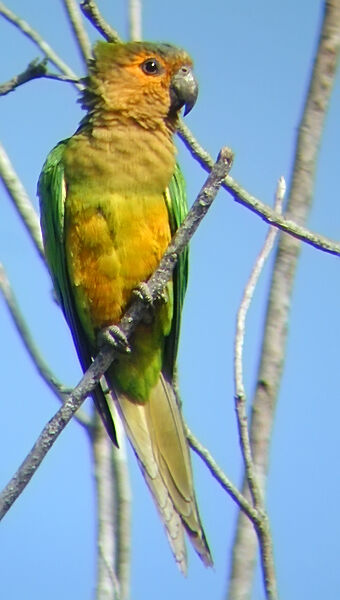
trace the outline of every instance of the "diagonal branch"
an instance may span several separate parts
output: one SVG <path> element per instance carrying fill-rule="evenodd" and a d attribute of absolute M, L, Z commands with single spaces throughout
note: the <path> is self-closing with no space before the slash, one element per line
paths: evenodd
<path fill-rule="evenodd" d="M 48 386 L 57 396 L 59 400 L 64 401 L 64 398 L 68 390 L 63 385 L 55 376 L 47 364 L 33 341 L 31 334 L 25 322 L 13 293 L 4 268 L 0 262 L 0 290 L 2 294 L 17 330 L 24 345 L 28 353 L 32 359 L 42 379 L 46 382 Z"/>
<path fill-rule="evenodd" d="M 14 476 L 0 495 L 0 519 L 4 516 L 29 482 L 38 467 L 64 428 L 81 405 L 86 397 L 90 395 L 114 359 L 115 353 L 112 346 L 104 345 L 78 384 L 67 398 L 63 405 L 44 428 L 32 449 Z M 148 282 L 148 288 L 153 299 L 159 296 L 170 278 L 179 254 L 183 251 L 214 200 L 223 180 L 231 167 L 233 156 L 229 149 L 223 148 L 220 153 L 218 159 L 182 225 L 178 230 L 170 243 L 168 248 L 161 260 L 159 266 Z M 128 338 L 142 317 L 147 307 L 143 300 L 137 299 L 125 314 L 120 322 L 119 326 L 123 334 Z"/>
<path fill-rule="evenodd" d="M 117 43 L 121 41 L 119 34 L 107 23 L 101 14 L 96 4 L 93 0 L 82 0 L 80 7 L 83 13 L 102 36 L 108 41 Z"/>
<path fill-rule="evenodd" d="M 3 181 L 8 193 L 14 204 L 41 258 L 45 261 L 44 251 L 39 220 L 35 210 L 25 189 L 13 167 L 5 150 L 0 142 L 0 177 Z"/>
<path fill-rule="evenodd" d="M 77 85 L 78 89 L 83 89 L 83 84 L 81 79 L 77 78 L 73 78 L 55 73 L 48 72 L 46 66 L 46 59 L 39 62 L 36 60 L 32 61 L 25 70 L 8 81 L 0 85 L 0 97 L 13 91 L 19 86 L 35 79 L 40 79 L 42 78 L 55 80 L 70 83 Z"/>
<path fill-rule="evenodd" d="M 88 36 L 86 30 L 82 21 L 81 14 L 78 3 L 74 0 L 63 0 L 64 6 L 67 13 L 69 17 L 70 23 L 74 33 L 75 38 L 77 41 L 80 52 L 83 59 L 85 63 L 85 65 L 92 55 L 91 44 Z"/>
<path fill-rule="evenodd" d="M 26 69 L 21 73 L 15 76 L 10 80 L 0 85 L 0 96 L 5 95 L 18 87 L 23 84 L 34 79 L 43 77 L 47 73 L 46 58 L 40 61 L 36 59 L 29 63 Z"/>
<path fill-rule="evenodd" d="M 47 59 L 57 67 L 63 74 L 72 79 L 77 79 L 76 75 L 70 68 L 58 55 L 36 30 L 29 25 L 26 21 L 18 16 L 4 5 L 1 1 L 0 4 L 0 14 L 17 28 L 32 41 L 37 45 Z M 81 89 L 78 84 L 75 84 L 78 89 Z"/>
<path fill-rule="evenodd" d="M 292 219 L 288 219 L 277 213 L 272 208 L 265 204 L 245 190 L 241 185 L 228 175 L 222 185 L 223 188 L 230 193 L 234 200 L 249 209 L 260 217 L 270 225 L 277 227 L 282 231 L 288 233 L 299 240 L 303 241 L 319 250 L 335 255 L 340 256 L 340 244 L 318 234 L 312 232 Z M 185 124 L 181 121 L 178 131 L 180 137 L 192 155 L 201 165 L 208 173 L 214 161 L 209 154 L 199 143 Z"/>
<path fill-rule="evenodd" d="M 198 455 L 208 468 L 214 477 L 225 491 L 226 491 L 239 507 L 249 518 L 254 524 L 259 522 L 258 512 L 232 482 L 228 478 L 216 462 L 210 453 L 193 434 L 186 424 L 185 426 L 186 436 L 191 448 Z"/>
<path fill-rule="evenodd" d="M 3 266 L 0 262 L 0 290 L 7 306 L 16 328 L 23 343 L 38 372 L 47 385 L 56 396 L 60 402 L 64 402 L 66 396 L 69 392 L 69 388 L 66 388 L 56 377 L 42 356 L 33 339 L 18 305 Z M 76 418 L 81 425 L 89 428 L 91 424 L 91 420 L 84 411 L 78 411 Z"/>

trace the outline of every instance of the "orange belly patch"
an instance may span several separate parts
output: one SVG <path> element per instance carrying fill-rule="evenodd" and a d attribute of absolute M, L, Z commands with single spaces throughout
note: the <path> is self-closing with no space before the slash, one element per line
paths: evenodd
<path fill-rule="evenodd" d="M 128 198 L 118 194 L 112 194 L 102 198 L 86 199 L 86 204 L 80 197 L 68 197 L 66 201 L 66 250 L 69 273 L 78 311 L 85 330 L 94 332 L 102 327 L 119 322 L 131 297 L 132 290 L 142 281 L 146 281 L 156 268 L 171 238 L 167 208 L 163 196 L 140 197 L 134 196 Z"/>

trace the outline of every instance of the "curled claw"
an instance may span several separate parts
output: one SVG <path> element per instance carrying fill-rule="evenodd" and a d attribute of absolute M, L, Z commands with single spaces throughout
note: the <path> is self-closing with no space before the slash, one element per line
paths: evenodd
<path fill-rule="evenodd" d="M 155 303 L 159 301 L 163 303 L 168 303 L 168 294 L 164 291 L 157 293 L 155 299 L 153 296 L 147 283 L 142 281 L 133 291 L 134 296 L 135 295 L 147 305 L 148 307 L 153 308 Z"/>
<path fill-rule="evenodd" d="M 151 308 L 152 306 L 153 308 L 154 301 L 148 285 L 146 282 L 142 282 L 138 284 L 138 286 L 133 290 L 133 294 L 139 298 L 144 303 Z"/>
<path fill-rule="evenodd" d="M 127 354 L 131 352 L 131 348 L 127 338 L 121 329 L 117 325 L 112 325 L 100 331 L 98 335 L 98 341 L 99 345 L 108 344 L 114 347 L 115 350 L 120 353 Z"/>

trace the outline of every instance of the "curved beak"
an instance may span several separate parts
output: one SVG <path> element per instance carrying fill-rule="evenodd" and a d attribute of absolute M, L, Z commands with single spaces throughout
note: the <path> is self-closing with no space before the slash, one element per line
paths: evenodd
<path fill-rule="evenodd" d="M 176 112 L 185 106 L 184 115 L 188 114 L 195 104 L 198 94 L 198 84 L 193 74 L 192 70 L 189 66 L 183 65 L 175 74 L 171 79 L 170 92 L 170 97 L 171 103 L 170 110 Z"/>

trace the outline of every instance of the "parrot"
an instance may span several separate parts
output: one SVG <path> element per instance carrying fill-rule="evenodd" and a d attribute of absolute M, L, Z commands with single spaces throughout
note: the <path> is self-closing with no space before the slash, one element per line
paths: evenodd
<path fill-rule="evenodd" d="M 124 313 L 135 298 L 136 289 L 146 283 L 157 267 L 172 237 L 188 212 L 184 179 L 176 160 L 174 138 L 181 109 L 187 114 L 195 103 L 199 91 L 191 59 L 185 51 L 167 43 L 98 41 L 94 47 L 80 102 L 86 113 L 74 135 L 60 142 L 48 155 L 39 178 L 38 189 L 45 254 L 58 300 L 70 329 L 82 368 L 85 372 L 99 351 L 101 333 L 107 328 L 117 326 Z M 130 352 L 120 352 L 93 393 L 95 405 L 113 442 L 117 444 L 112 402 L 118 413 L 164 525 L 175 560 L 183 574 L 187 572 L 186 534 L 205 565 L 212 566 L 213 562 L 199 514 L 194 488 L 191 461 L 178 395 L 174 388 L 176 362 L 181 314 L 188 278 L 188 253 L 186 249 L 180 256 L 172 276 L 164 291 L 164 298 L 157 299 L 149 308 L 129 339 Z"/>

